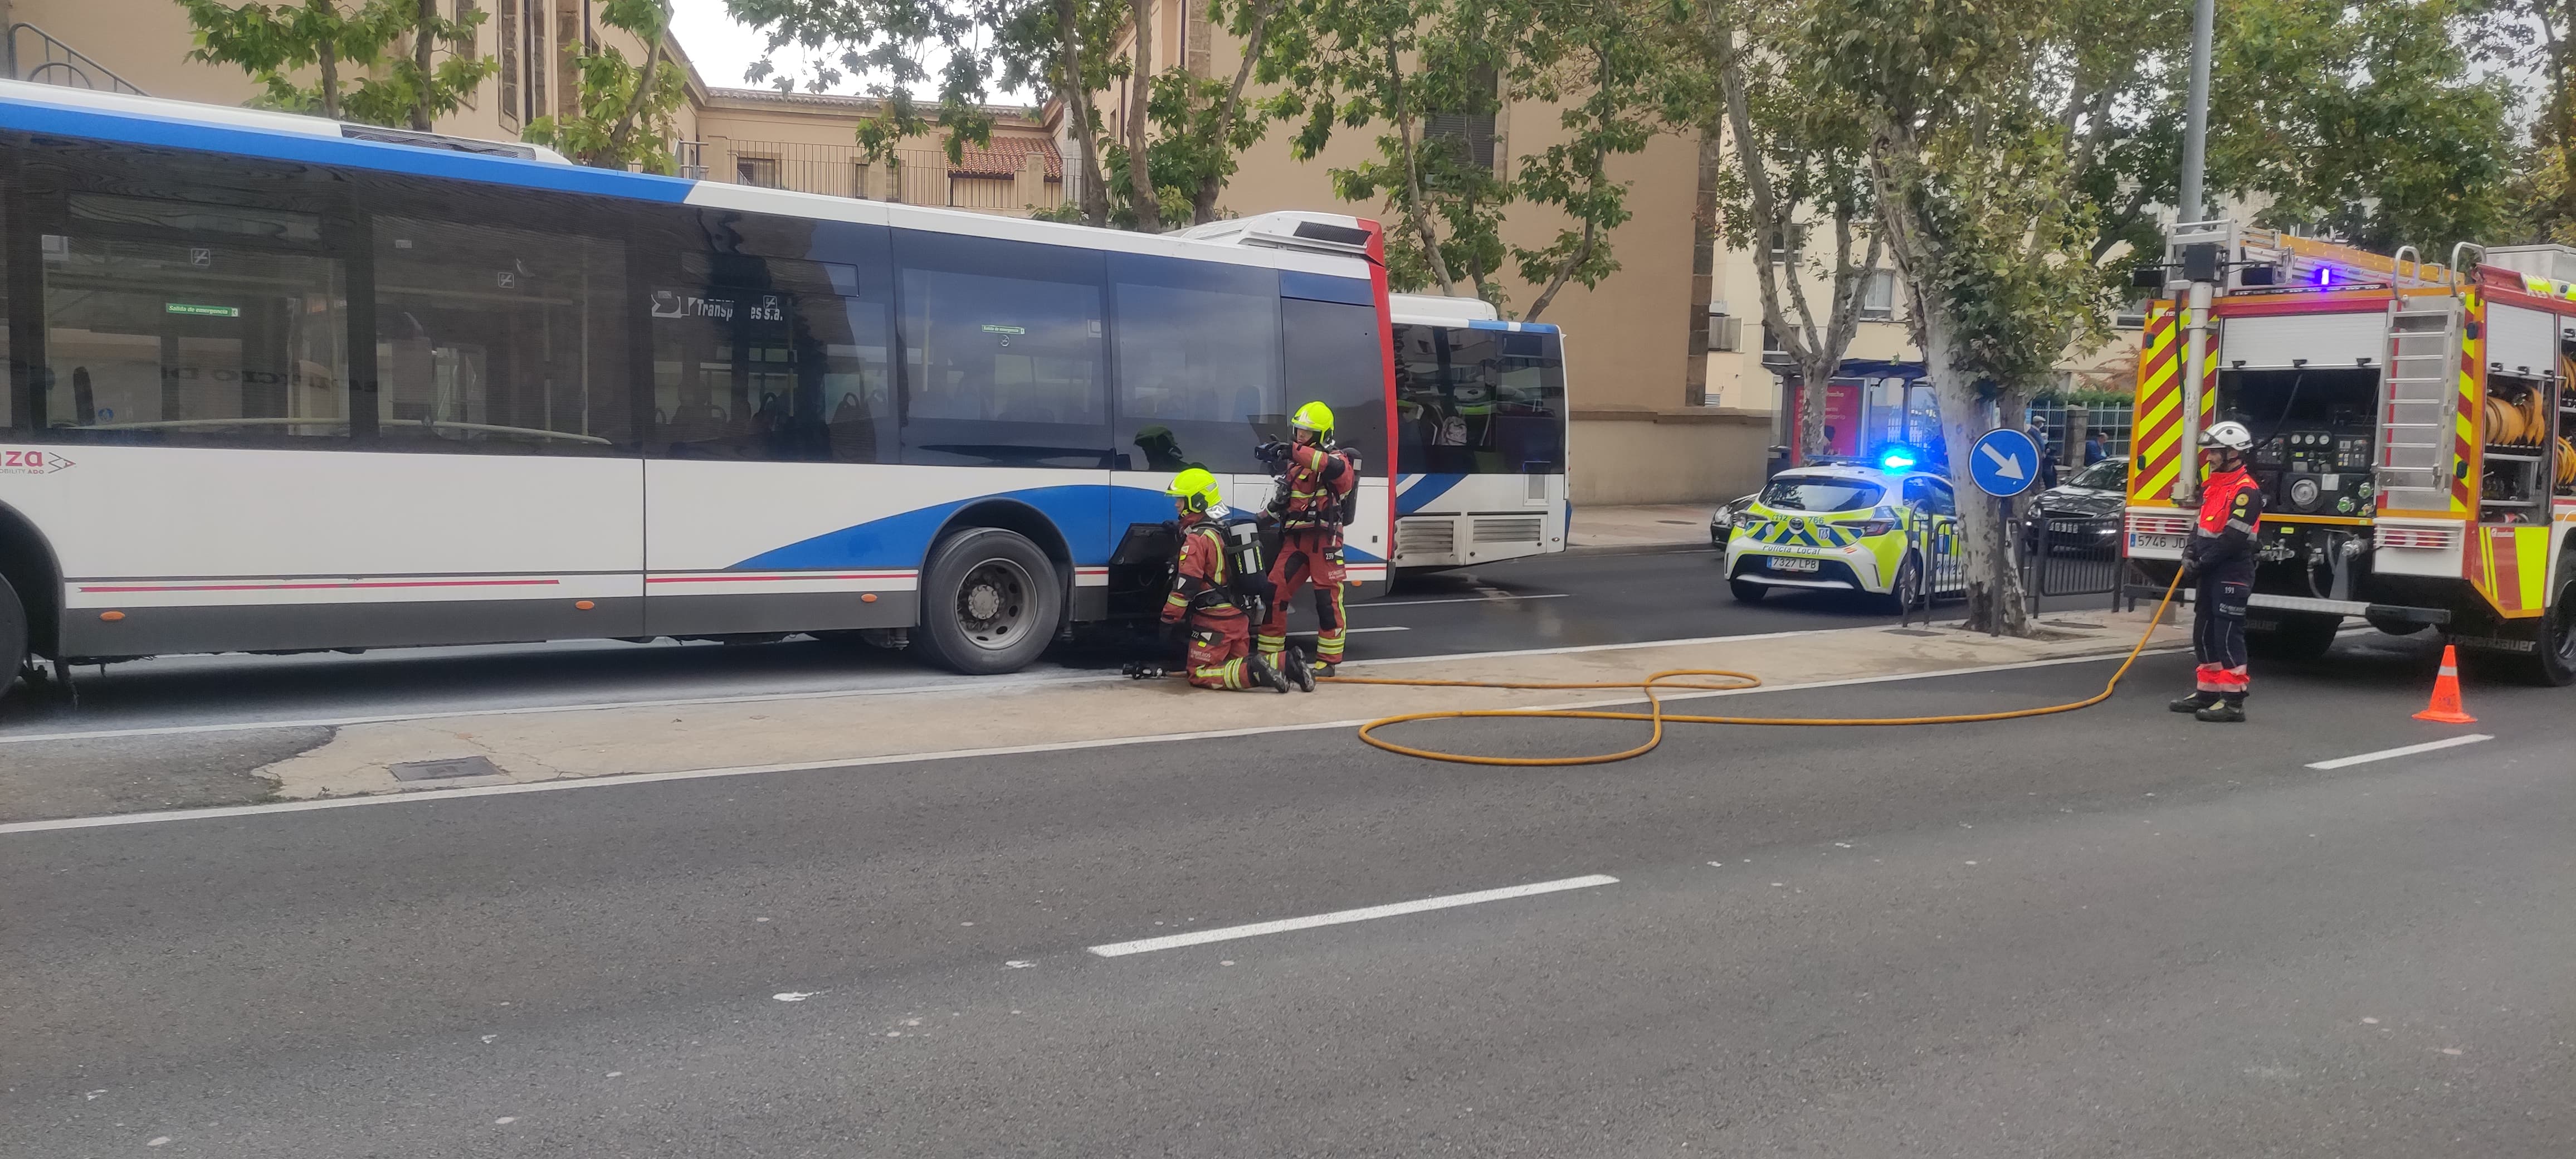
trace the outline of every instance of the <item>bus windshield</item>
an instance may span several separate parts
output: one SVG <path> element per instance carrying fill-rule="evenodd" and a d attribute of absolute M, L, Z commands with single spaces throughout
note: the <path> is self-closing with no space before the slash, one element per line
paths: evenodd
<path fill-rule="evenodd" d="M 1552 331 L 1530 332 L 1399 323 L 1395 328 L 1399 432 L 1398 473 L 1479 474 L 1547 474 L 1564 470 L 1565 394 L 1560 337 Z"/>

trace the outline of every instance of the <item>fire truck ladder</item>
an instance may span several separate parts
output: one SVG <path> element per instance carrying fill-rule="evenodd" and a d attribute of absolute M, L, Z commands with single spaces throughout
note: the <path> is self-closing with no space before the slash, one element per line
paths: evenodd
<path fill-rule="evenodd" d="M 2449 288 L 2461 281 L 2448 266 L 2422 261 L 2414 246 L 2401 246 L 2392 258 L 2336 242 L 2296 236 L 2277 230 L 2245 228 L 2236 236 L 2240 261 L 2273 267 L 2276 272 L 2274 284 L 2307 288 L 2336 288 L 2346 283 L 2386 285 L 2400 290 Z"/>
<path fill-rule="evenodd" d="M 2420 511 L 2448 511 L 2454 470 L 2454 430 L 2462 314 L 2457 298 L 2443 295 L 2399 298 L 2392 317 L 2390 357 L 2379 432 L 2379 456 L 2374 478 L 2381 508 Z"/>

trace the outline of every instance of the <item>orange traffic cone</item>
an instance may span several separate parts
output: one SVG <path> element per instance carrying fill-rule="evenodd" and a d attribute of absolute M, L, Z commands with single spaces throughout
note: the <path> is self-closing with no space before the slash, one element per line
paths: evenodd
<path fill-rule="evenodd" d="M 2460 697 L 2455 646 L 2446 644 L 2437 680 L 2427 709 L 2413 715 L 2415 719 L 2444 723 L 2461 724 L 2476 723 L 2476 719 L 2463 711 Z"/>

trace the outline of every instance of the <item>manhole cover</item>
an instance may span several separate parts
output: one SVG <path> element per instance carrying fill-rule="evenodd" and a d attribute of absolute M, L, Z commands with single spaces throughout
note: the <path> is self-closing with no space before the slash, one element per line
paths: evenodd
<path fill-rule="evenodd" d="M 501 775 L 501 771 L 487 758 L 482 756 L 471 756 L 396 763 L 389 768 L 398 781 L 412 781 Z"/>

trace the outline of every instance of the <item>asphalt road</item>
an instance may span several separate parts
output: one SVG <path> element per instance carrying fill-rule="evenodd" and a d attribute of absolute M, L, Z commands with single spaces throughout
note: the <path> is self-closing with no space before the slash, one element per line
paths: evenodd
<path fill-rule="evenodd" d="M 1511 770 L 1423 764 L 1367 750 L 1339 731 L 433 801 L 0 836 L 0 1155 L 430 1156 L 1310 1155 L 2564 1156 L 2576 1152 L 2575 783 L 2560 740 L 2569 691 L 2472 688 L 2486 742 L 2320 771 L 2308 764 L 2464 734 L 2414 721 L 2432 661 L 2423 643 L 2364 637 L 2312 670 L 2263 672 L 2250 726 L 2202 726 L 2162 711 L 2189 660 L 2152 656 L 2111 704 L 2073 716 L 1935 729 L 1681 729 L 1650 758 L 1602 768 Z M 1919 714 L 2059 699 L 2107 674 L 2091 662 L 1722 700 L 1729 712 Z M 1091 947 L 1540 883 L 1555 891 L 1106 958 Z M 1478 723 L 1417 728 L 1410 739 L 1508 753 L 1585 752 L 1626 742 L 1625 725 Z"/>

